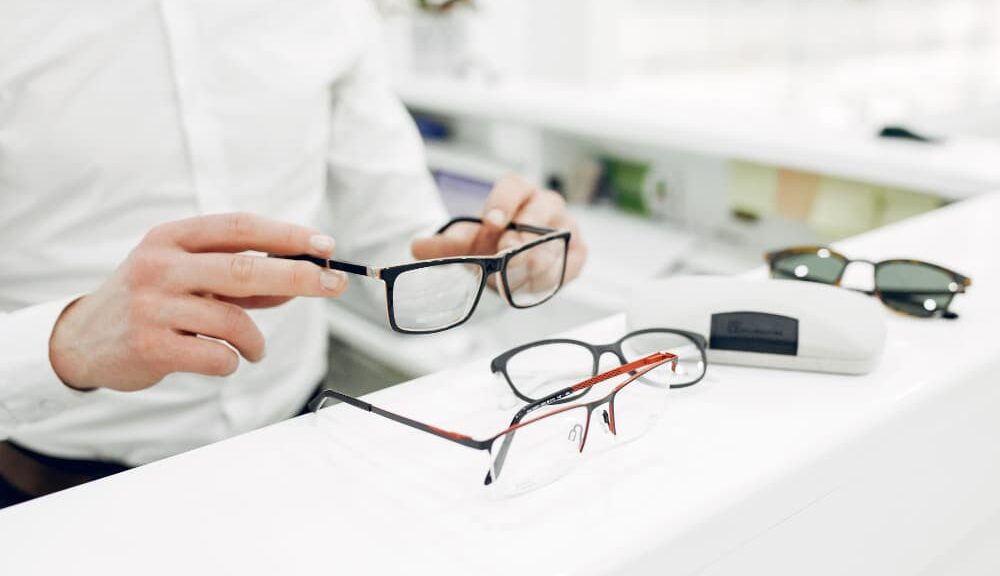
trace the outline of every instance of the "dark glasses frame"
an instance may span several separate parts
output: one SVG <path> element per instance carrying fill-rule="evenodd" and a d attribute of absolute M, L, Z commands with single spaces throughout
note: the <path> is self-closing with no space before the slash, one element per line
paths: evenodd
<path fill-rule="evenodd" d="M 853 288 L 848 289 L 876 297 L 893 310 L 908 316 L 923 317 L 906 311 L 898 307 L 884 297 L 896 295 L 900 296 L 917 294 L 935 296 L 953 296 L 965 292 L 973 283 L 969 277 L 934 263 L 912 259 L 891 259 L 879 261 L 873 261 L 865 259 L 853 259 L 826 246 L 800 246 L 770 252 L 764 255 L 772 276 L 776 275 L 778 262 L 788 256 L 808 254 L 818 254 L 825 250 L 830 258 L 834 258 L 843 264 L 836 279 L 832 282 L 807 278 L 793 278 L 797 280 L 840 286 L 845 272 L 850 264 L 859 263 L 872 265 L 875 280 L 873 291 Z M 955 290 L 885 290 L 879 289 L 877 282 L 879 268 L 894 264 L 905 264 L 918 265 L 939 271 L 953 279 Z M 958 315 L 948 309 L 953 300 L 949 299 L 946 306 L 928 313 L 926 317 L 932 317 L 937 314 L 946 319 L 957 319 Z"/>
<path fill-rule="evenodd" d="M 490 453 L 491 468 L 483 484 L 488 485 L 499 476 L 512 436 L 502 443 L 502 453 L 497 456 L 498 464 L 493 464 L 492 447 L 497 439 L 523 427 L 571 409 L 586 407 L 588 411 L 587 425 L 580 448 L 582 453 L 589 427 L 590 413 L 605 402 L 611 405 L 608 427 L 615 434 L 613 400 L 619 391 L 648 372 L 668 362 L 676 362 L 676 355 L 664 352 L 657 352 L 627 364 L 600 374 L 571 386 L 566 387 L 521 408 L 515 415 L 507 429 L 485 439 L 477 439 L 465 434 L 447 430 L 394 413 L 333 389 L 323 389 L 307 404 L 310 411 L 317 412 L 323 408 L 329 400 L 335 399 L 410 427 L 470 448 Z M 631 374 L 628 379 L 615 387 L 608 395 L 589 403 L 565 406 L 532 419 L 524 420 L 530 413 L 550 405 L 559 403 L 561 399 L 592 387 L 597 384 L 626 373 Z"/>
<path fill-rule="evenodd" d="M 574 339 L 564 338 L 557 338 L 541 340 L 521 345 L 504 352 L 493 359 L 490 364 L 491 371 L 495 374 L 500 373 L 511 390 L 520 400 L 530 403 L 538 400 L 521 392 L 515 385 L 507 370 L 507 365 L 511 358 L 526 350 L 537 347 L 556 344 L 567 344 L 579 346 L 590 351 L 593 359 L 591 374 L 595 376 L 599 372 L 600 359 L 606 354 L 614 354 L 622 365 L 628 362 L 622 348 L 622 343 L 631 338 L 644 335 L 657 333 L 677 335 L 689 339 L 698 348 L 703 364 L 707 368 L 707 339 L 699 333 L 681 330 L 661 328 L 650 328 L 630 332 L 612 343 L 596 345 Z M 704 370 L 698 378 L 688 383 L 670 385 L 671 389 L 685 388 L 693 385 L 701 381 L 705 375 Z M 571 401 L 583 395 L 583 393 L 571 398 L 564 399 L 563 402 Z"/>
<path fill-rule="evenodd" d="M 536 239 L 487 257 L 467 256 L 440 258 L 384 267 L 369 266 L 338 260 L 324 259 L 308 255 L 269 255 L 278 258 L 306 261 L 322 267 L 380 280 L 385 283 L 386 301 L 388 322 L 394 331 L 407 334 L 429 334 L 444 331 L 463 324 L 471 318 L 477 307 L 490 276 L 499 272 L 501 279 L 498 290 L 511 307 L 522 309 L 538 306 L 552 298 L 561 288 L 565 280 L 566 265 L 571 234 L 569 230 L 560 230 L 526 224 L 512 222 L 507 225 L 507 231 L 525 232 L 541 236 Z M 395 319 L 394 284 L 400 275 L 409 271 L 430 267 L 450 264 L 466 264 L 478 266 L 482 272 L 476 295 L 466 315 L 460 319 L 445 326 L 424 330 L 417 330 L 400 327 Z M 543 299 L 528 305 L 519 305 L 514 300 L 507 273 L 507 265 L 512 258 L 541 244 L 561 239 L 563 245 L 562 266 L 559 272 L 559 282 L 554 291 Z M 435 234 L 441 234 L 456 224 L 465 223 L 482 224 L 482 219 L 473 217 L 456 217 L 437 230 Z"/>

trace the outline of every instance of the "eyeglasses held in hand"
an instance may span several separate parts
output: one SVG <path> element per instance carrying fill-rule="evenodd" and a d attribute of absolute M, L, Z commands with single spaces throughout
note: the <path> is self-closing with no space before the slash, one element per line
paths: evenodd
<path fill-rule="evenodd" d="M 632 332 L 610 344 L 594 345 L 577 340 L 561 338 L 536 341 L 513 348 L 494 358 L 491 363 L 492 373 L 501 375 L 516 397 L 526 402 L 533 402 L 566 386 L 597 374 L 600 368 L 600 360 L 606 354 L 612 354 L 622 365 L 657 351 L 668 352 L 676 356 L 675 380 L 670 388 L 680 388 L 693 385 L 704 377 L 707 365 L 706 340 L 701 334 L 673 329 L 651 328 Z M 584 390 L 581 394 L 561 400 L 567 403 L 588 392 Z"/>
<path fill-rule="evenodd" d="M 488 257 L 465 256 L 433 259 L 386 267 L 374 267 L 336 260 L 328 260 L 307 255 L 282 256 L 277 254 L 272 257 L 309 261 L 322 267 L 382 280 L 385 284 L 388 320 L 393 330 L 403 333 L 422 334 L 444 331 L 464 323 L 472 316 L 490 276 L 499 273 L 498 291 L 513 308 L 527 308 L 539 305 L 551 298 L 562 287 L 571 232 L 512 222 L 506 227 L 510 231 L 529 234 L 539 237 Z M 440 234 L 460 223 L 482 224 L 481 218 L 459 217 L 450 221 L 436 232 Z"/>
<path fill-rule="evenodd" d="M 948 310 L 955 294 L 964 293 L 971 284 L 970 278 L 946 268 L 926 262 L 906 259 L 897 259 L 875 262 L 864 260 L 851 259 L 826 247 L 794 247 L 766 254 L 765 258 L 770 267 L 772 277 L 817 282 L 839 286 L 849 264 L 862 263 L 872 266 L 874 270 L 874 290 L 857 290 L 876 297 L 890 308 L 907 315 L 925 318 L 937 316 L 949 319 L 958 318 L 957 314 Z"/>
<path fill-rule="evenodd" d="M 489 438 L 478 440 L 467 435 L 446 430 L 393 413 L 356 398 L 331 389 L 322 390 L 308 405 L 312 411 L 319 411 L 329 399 L 336 399 L 411 427 L 486 453 L 490 462 L 483 484 L 493 486 L 505 494 L 516 494 L 540 487 L 556 479 L 569 470 L 583 451 L 588 437 L 592 412 L 599 410 L 604 430 L 619 442 L 629 441 L 643 434 L 657 422 L 664 411 L 666 395 L 675 376 L 676 356 L 665 352 L 657 352 L 555 392 L 522 407 L 513 418 L 508 428 Z M 552 411 L 531 417 L 537 411 L 590 388 L 620 376 L 627 376 L 623 381 L 615 385 L 609 394 L 587 403 L 564 405 Z"/>

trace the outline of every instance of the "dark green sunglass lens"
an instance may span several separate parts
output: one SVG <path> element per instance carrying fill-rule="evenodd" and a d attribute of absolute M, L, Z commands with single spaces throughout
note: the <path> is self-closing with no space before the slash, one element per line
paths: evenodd
<path fill-rule="evenodd" d="M 825 249 L 820 249 L 814 252 L 802 253 L 792 253 L 780 256 L 772 262 L 772 272 L 774 277 L 778 278 L 802 280 L 832 284 L 838 281 L 846 265 L 843 260 Z"/>
<path fill-rule="evenodd" d="M 919 263 L 903 262 L 890 262 L 880 264 L 875 271 L 875 285 L 885 303 L 891 307 L 907 314 L 927 318 L 947 309 L 959 287 L 958 281 L 949 273 L 935 267 Z"/>

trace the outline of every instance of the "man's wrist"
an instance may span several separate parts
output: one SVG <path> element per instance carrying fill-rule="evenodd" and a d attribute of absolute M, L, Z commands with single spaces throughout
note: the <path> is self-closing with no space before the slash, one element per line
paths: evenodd
<path fill-rule="evenodd" d="M 79 384 L 83 379 L 80 374 L 84 366 L 84 357 L 76 348 L 74 344 L 76 340 L 72 335 L 71 323 L 67 321 L 69 312 L 84 298 L 80 297 L 72 301 L 62 310 L 53 327 L 49 342 L 49 360 L 55 374 L 64 385 L 73 390 L 82 392 L 93 391 L 93 387 L 86 387 Z"/>

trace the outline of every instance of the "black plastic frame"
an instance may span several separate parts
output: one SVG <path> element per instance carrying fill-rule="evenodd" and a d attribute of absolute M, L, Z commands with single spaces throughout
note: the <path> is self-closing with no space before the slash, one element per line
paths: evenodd
<path fill-rule="evenodd" d="M 323 259 L 309 255 L 270 255 L 279 258 L 307 261 L 322 267 L 382 280 L 385 284 L 385 290 L 388 322 L 394 331 L 406 334 L 430 334 L 451 329 L 467 322 L 475 312 L 490 276 L 499 273 L 502 296 L 511 307 L 522 309 L 534 307 L 547 302 L 561 289 L 564 283 L 571 232 L 567 230 L 558 230 L 526 224 L 510 222 L 506 230 L 538 234 L 539 238 L 488 257 L 466 256 L 432 259 L 385 267 L 372 267 L 344 261 Z M 474 301 L 467 314 L 461 319 L 446 326 L 429 330 L 413 330 L 400 327 L 395 320 L 394 285 L 400 275 L 409 271 L 428 267 L 453 264 L 467 264 L 478 265 L 482 271 L 480 282 Z M 529 305 L 519 305 L 513 301 L 507 275 L 507 264 L 514 257 L 540 244 L 559 240 L 563 241 L 563 256 L 558 287 L 544 299 Z M 482 224 L 482 219 L 473 217 L 456 217 L 437 230 L 438 235 L 455 225 L 462 223 Z"/>
<path fill-rule="evenodd" d="M 919 260 L 898 258 L 879 261 L 873 261 L 865 259 L 853 259 L 826 246 L 803 246 L 788 248 L 770 252 L 765 255 L 765 260 L 768 264 L 771 276 L 775 277 L 777 262 L 787 256 L 817 253 L 821 250 L 825 250 L 842 264 L 837 278 L 831 283 L 805 278 L 780 278 L 840 286 L 843 276 L 849 264 L 860 263 L 872 265 L 874 290 L 848 289 L 878 298 L 885 305 L 895 311 L 908 316 L 922 318 L 931 318 L 937 316 L 947 319 L 957 319 L 959 314 L 951 312 L 949 308 L 956 294 L 964 293 L 972 284 L 971 278 L 939 265 Z M 957 287 L 956 290 L 887 291 L 879 289 L 876 281 L 879 268 L 888 265 L 902 263 L 923 266 L 937 270 L 951 276 Z M 914 295 L 951 296 L 946 305 L 925 315 L 917 315 L 894 306 L 892 302 L 884 298 L 885 295 Z"/>
<path fill-rule="evenodd" d="M 536 347 L 555 344 L 565 344 L 576 345 L 588 350 L 591 354 L 593 361 L 591 371 L 592 376 L 598 374 L 601 358 L 606 354 L 614 354 L 622 365 L 627 363 L 622 347 L 622 343 L 629 338 L 645 334 L 656 333 L 663 333 L 681 336 L 690 340 L 699 350 L 703 364 L 707 369 L 708 365 L 707 356 L 707 340 L 703 335 L 693 332 L 681 330 L 664 328 L 649 328 L 630 332 L 612 343 L 596 345 L 574 339 L 564 338 L 557 338 L 541 340 L 521 345 L 504 352 L 493 359 L 490 364 L 491 371 L 495 374 L 500 373 L 511 390 L 520 400 L 527 402 L 534 402 L 539 399 L 530 397 L 519 390 L 513 382 L 507 370 L 507 365 L 511 358 L 524 351 Z M 670 386 L 671 389 L 685 388 L 698 383 L 705 377 L 705 371 L 698 378 L 689 383 L 678 384 Z M 574 397 L 564 399 L 563 402 L 571 401 L 583 395 L 585 391 Z"/>

